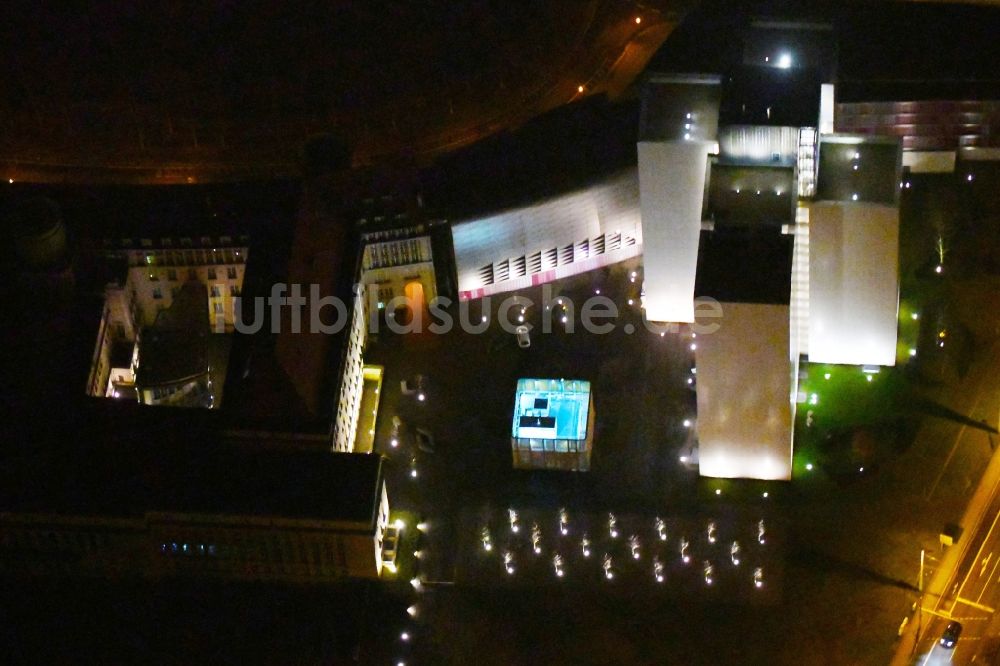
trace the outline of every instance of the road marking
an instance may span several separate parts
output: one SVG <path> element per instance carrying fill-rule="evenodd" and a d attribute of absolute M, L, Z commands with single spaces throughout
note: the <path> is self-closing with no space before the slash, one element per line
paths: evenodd
<path fill-rule="evenodd" d="M 948 619 L 954 619 L 951 613 L 947 611 L 941 611 L 933 610 L 922 606 L 921 610 L 930 614 Z"/>
<path fill-rule="evenodd" d="M 976 555 L 976 560 L 979 560 L 983 550 L 988 542 L 991 535 L 1000 517 L 1000 512 L 997 513 Z M 957 592 L 957 594 L 960 596 L 965 584 L 972 572 L 971 566 Z M 987 511 L 989 508 L 993 498 L 991 497 L 987 506 Z M 951 611 L 953 611 L 957 601 L 952 603 Z"/>
<path fill-rule="evenodd" d="M 991 613 L 995 613 L 997 611 L 995 609 L 977 602 L 958 596 L 955 603 L 962 603 L 971 607 Z"/>
<path fill-rule="evenodd" d="M 985 572 L 985 570 L 989 563 L 992 557 L 993 553 L 992 554 L 992 550 L 987 557 L 982 559 L 980 573 L 980 578 Z"/>
<path fill-rule="evenodd" d="M 998 558 L 996 562 L 995 562 L 986 582 L 983 585 L 982 589 L 977 597 L 976 601 L 980 602 L 987 589 L 988 589 L 989 583 L 997 569 L 1000 564 L 1000 558 Z"/>

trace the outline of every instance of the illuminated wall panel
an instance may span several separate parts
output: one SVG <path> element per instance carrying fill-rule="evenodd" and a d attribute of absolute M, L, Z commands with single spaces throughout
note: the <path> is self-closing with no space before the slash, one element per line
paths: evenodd
<path fill-rule="evenodd" d="M 870 203 L 819 202 L 811 205 L 809 239 L 809 358 L 810 362 L 861 365 L 894 365 L 896 353 L 898 297 L 898 245 L 899 223 L 898 209 L 892 206 Z"/>
<path fill-rule="evenodd" d="M 789 306 L 722 302 L 723 316 L 718 320 L 720 327 L 716 332 L 698 336 L 696 353 L 699 456 L 699 468 L 701 476 L 774 480 L 791 479 L 793 395 L 793 366 L 790 360 Z"/>
<path fill-rule="evenodd" d="M 460 298 L 474 298 L 487 294 L 522 288 L 585 271 L 636 256 L 641 250 L 638 180 L 635 169 L 631 168 L 614 175 L 588 188 L 559 195 L 532 205 L 512 209 L 496 214 L 457 222 L 451 225 Z"/>
<path fill-rule="evenodd" d="M 679 142 L 638 142 L 640 207 L 641 211 L 645 281 L 645 309 L 648 320 L 660 322 L 694 322 L 693 301 L 708 154 L 713 145 L 707 142 L 683 141 Z"/>

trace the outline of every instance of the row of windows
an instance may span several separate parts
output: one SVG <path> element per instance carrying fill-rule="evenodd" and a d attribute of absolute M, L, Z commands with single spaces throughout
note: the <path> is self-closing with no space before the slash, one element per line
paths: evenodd
<path fill-rule="evenodd" d="M 230 297 L 238 297 L 242 294 L 240 287 L 236 285 L 230 285 L 228 290 Z M 223 294 L 223 289 L 219 286 L 211 286 L 211 297 L 216 298 L 221 298 Z M 159 287 L 153 287 L 153 298 L 158 300 L 163 298 L 163 290 Z M 179 294 L 179 287 L 172 287 L 171 293 L 174 298 Z M 222 303 L 216 303 L 216 311 L 221 312 Z"/>
<path fill-rule="evenodd" d="M 230 543 L 221 544 L 174 540 L 160 542 L 159 551 L 162 556 L 197 559 L 204 558 L 213 558 L 250 561 L 263 561 L 321 565 L 322 564 L 346 566 L 346 560 L 343 553 L 334 548 L 330 541 L 323 543 L 313 540 L 303 542 L 282 537 L 265 537 L 256 539 L 236 538 Z"/>
<path fill-rule="evenodd" d="M 202 236 L 198 238 L 199 245 L 209 247 L 215 245 L 233 245 L 233 239 L 230 235 L 219 236 L 217 242 L 212 236 Z M 195 240 L 191 237 L 181 237 L 178 244 L 182 247 L 193 247 Z M 172 247 L 174 243 L 172 238 L 160 238 L 157 246 L 167 248 Z M 152 238 L 140 238 L 140 246 L 144 248 L 151 248 L 155 246 Z M 130 247 L 134 245 L 134 240 L 131 238 L 122 238 L 119 244 L 123 247 Z M 244 235 L 239 237 L 240 244 L 246 244 L 248 241 L 248 237 Z M 110 245 L 111 241 L 107 238 L 104 242 L 105 245 Z"/>
<path fill-rule="evenodd" d="M 234 280 L 238 278 L 238 273 L 236 267 L 231 266 L 226 268 L 226 275 L 228 279 Z M 166 279 L 169 281 L 178 281 L 178 274 L 175 269 L 168 269 L 166 272 Z M 207 270 L 207 276 L 208 280 L 214 280 L 218 279 L 218 271 L 212 267 Z M 198 273 L 196 269 L 192 268 L 188 270 L 187 276 L 189 280 L 198 280 Z M 159 274 L 154 271 L 149 271 L 148 275 L 148 279 L 155 282 L 160 280 Z"/>
<path fill-rule="evenodd" d="M 523 451 L 545 451 L 565 453 L 573 453 L 586 451 L 586 440 L 553 439 L 525 438 L 517 438 L 513 440 L 515 449 Z"/>
<path fill-rule="evenodd" d="M 603 234 L 592 239 L 585 239 L 577 243 L 536 252 L 511 259 L 507 259 L 487 265 L 478 270 L 483 285 L 489 285 L 555 268 L 636 244 L 636 238 L 627 234 L 617 233 L 615 234 Z"/>
<path fill-rule="evenodd" d="M 131 252 L 130 264 L 134 266 L 141 265 L 187 266 L 196 265 L 240 264 L 245 263 L 247 251 L 233 248 L 217 249 L 207 250 L 161 250 L 150 252 Z"/>

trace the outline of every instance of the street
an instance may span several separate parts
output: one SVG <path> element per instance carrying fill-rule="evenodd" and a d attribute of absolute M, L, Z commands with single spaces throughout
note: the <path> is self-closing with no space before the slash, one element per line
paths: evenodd
<path fill-rule="evenodd" d="M 1000 604 L 1000 469 L 1000 457 L 993 454 L 959 522 L 965 531 L 956 544 L 946 551 L 928 552 L 929 581 L 925 576 L 926 589 L 919 608 L 910 619 L 891 664 L 1000 664 L 1000 618 L 995 613 Z M 996 414 L 997 386 L 996 365 L 998 345 L 993 345 L 976 366 L 977 377 L 970 383 L 977 388 L 958 397 L 966 412 L 978 416 L 990 412 Z M 942 496 L 940 480 L 954 473 L 953 459 L 981 447 L 981 440 L 987 439 L 986 433 L 961 426 L 924 498 L 930 501 L 954 500 Z M 952 619 L 963 624 L 962 635 L 953 650 L 939 644 L 942 633 Z"/>

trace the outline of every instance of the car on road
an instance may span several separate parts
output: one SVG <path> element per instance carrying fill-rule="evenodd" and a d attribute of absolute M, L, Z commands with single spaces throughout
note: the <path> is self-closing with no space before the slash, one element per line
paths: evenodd
<path fill-rule="evenodd" d="M 947 649 L 953 649 L 959 639 L 963 628 L 962 624 L 956 621 L 950 621 L 946 627 L 939 642 L 941 646 Z"/>
<path fill-rule="evenodd" d="M 522 325 L 515 328 L 515 334 L 520 348 L 529 348 L 531 344 L 529 330 L 527 326 Z"/>

